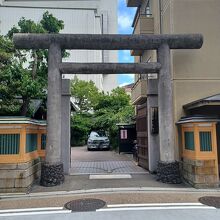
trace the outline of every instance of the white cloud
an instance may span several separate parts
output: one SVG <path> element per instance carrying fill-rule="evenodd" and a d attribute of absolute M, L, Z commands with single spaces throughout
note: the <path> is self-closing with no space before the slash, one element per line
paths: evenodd
<path fill-rule="evenodd" d="M 132 19 L 131 15 L 125 13 L 118 16 L 118 22 L 119 28 L 123 29 L 124 30 L 130 28 L 131 28 L 131 26 L 133 21 L 133 17 Z"/>
<path fill-rule="evenodd" d="M 120 83 L 119 87 L 122 87 L 130 84 L 130 82 L 125 82 L 121 84 Z"/>
<path fill-rule="evenodd" d="M 134 79 L 134 74 L 122 74 L 125 76 L 129 77 L 130 79 Z"/>

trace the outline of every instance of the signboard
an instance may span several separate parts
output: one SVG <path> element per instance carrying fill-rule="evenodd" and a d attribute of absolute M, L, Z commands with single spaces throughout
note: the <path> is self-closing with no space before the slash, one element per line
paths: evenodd
<path fill-rule="evenodd" d="M 120 138 L 123 139 L 127 139 L 127 130 L 120 130 Z"/>

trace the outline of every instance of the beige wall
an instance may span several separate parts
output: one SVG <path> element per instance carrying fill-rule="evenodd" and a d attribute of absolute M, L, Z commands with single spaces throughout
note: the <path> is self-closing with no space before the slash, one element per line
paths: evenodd
<path fill-rule="evenodd" d="M 220 15 L 220 0 L 162 0 L 162 28 L 163 34 L 174 34 L 197 33 L 202 33 L 204 37 L 204 44 L 201 50 L 173 50 L 171 54 L 174 96 L 174 114 L 175 124 L 183 115 L 184 117 L 183 105 L 199 99 L 220 93 Z M 154 34 L 160 34 L 160 23 L 159 0 L 152 0 L 152 11 L 154 19 Z M 150 53 L 145 52 L 142 57 L 142 59 L 145 63 L 150 54 L 152 61 L 156 61 L 156 52 Z M 176 160 L 179 156 L 178 149 L 178 136 L 176 126 L 174 123 L 176 131 Z"/>
<path fill-rule="evenodd" d="M 174 12 L 174 33 L 202 33 L 204 36 L 204 44 L 201 50 L 187 50 L 183 52 L 179 51 L 175 51 L 173 59 L 174 65 L 174 79 L 208 79 L 219 80 L 220 78 L 220 35 L 220 0 L 175 0 L 173 12 Z"/>
<path fill-rule="evenodd" d="M 154 32 L 155 34 L 159 34 L 160 32 L 160 19 L 159 6 L 159 2 L 158 0 L 156 1 L 152 1 L 152 12 L 154 19 Z"/>
<path fill-rule="evenodd" d="M 162 28 L 163 34 L 174 34 L 197 33 L 202 33 L 204 36 L 204 44 L 201 50 L 178 50 L 172 51 L 172 57 L 171 57 L 173 81 L 174 95 L 174 118 L 176 123 L 183 115 L 184 117 L 183 105 L 202 98 L 220 93 L 220 13 L 220 0 L 162 0 Z M 158 34 L 160 29 L 159 0 L 152 0 L 153 4 L 152 5 L 154 21 L 155 34 Z M 176 128 L 176 146 L 178 146 L 178 134 Z M 176 148 L 176 157 L 178 160 L 178 147 Z"/>
<path fill-rule="evenodd" d="M 195 50 L 173 51 L 173 74 L 174 96 L 174 115 L 175 121 L 178 121 L 184 114 L 182 106 L 188 103 L 202 98 L 220 93 L 220 23 L 219 25 L 220 17 L 220 0 L 174 0 L 172 5 L 173 17 L 173 22 L 171 22 L 173 30 L 173 33 L 181 34 L 182 33 L 202 33 L 204 37 L 204 44 L 201 50 Z M 178 136 L 176 132 L 176 144 L 178 147 Z"/>

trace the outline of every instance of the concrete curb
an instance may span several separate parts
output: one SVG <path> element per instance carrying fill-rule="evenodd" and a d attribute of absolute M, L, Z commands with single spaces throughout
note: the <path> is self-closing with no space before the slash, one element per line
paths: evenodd
<path fill-rule="evenodd" d="M 151 187 L 131 187 L 127 188 L 113 188 L 93 189 L 84 190 L 66 191 L 61 191 L 47 192 L 31 193 L 27 194 L 23 193 L 24 194 L 20 193 L 9 194 L 11 193 L 0 194 L 0 200 L 12 199 L 19 198 L 28 198 L 47 197 L 51 197 L 58 196 L 63 195 L 61 196 L 76 195 L 99 194 L 124 193 L 141 193 L 139 192 L 146 193 L 159 193 L 157 192 L 164 193 L 214 193 L 219 192 L 220 194 L 220 189 L 204 189 L 184 188 L 171 188 Z"/>

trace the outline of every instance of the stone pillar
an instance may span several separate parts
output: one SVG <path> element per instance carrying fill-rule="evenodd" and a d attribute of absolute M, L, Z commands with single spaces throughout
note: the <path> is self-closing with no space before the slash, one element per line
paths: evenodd
<path fill-rule="evenodd" d="M 157 74 L 154 74 L 151 76 L 148 75 L 147 90 L 147 98 L 148 118 L 148 147 L 149 167 L 149 171 L 152 172 L 156 172 L 158 163 L 160 157 L 159 140 L 159 135 L 157 134 L 153 134 L 152 131 L 152 108 L 158 107 L 158 83 Z M 149 78 L 149 77 L 153 77 L 154 78 Z"/>
<path fill-rule="evenodd" d="M 71 156 L 70 137 L 70 99 L 71 95 L 70 86 L 70 80 L 68 79 L 63 79 L 62 82 L 62 88 L 61 107 L 61 147 L 62 145 L 61 152 L 61 156 L 63 164 L 65 174 L 69 174 L 70 164 Z"/>
<path fill-rule="evenodd" d="M 46 154 L 45 163 L 42 164 L 41 177 L 41 185 L 46 186 L 53 186 L 58 185 L 64 182 L 63 164 L 61 161 L 61 76 L 59 68 L 59 64 L 62 62 L 61 49 L 58 44 L 52 43 L 49 48 L 48 67 L 48 83 L 47 106 L 47 135 Z"/>
<path fill-rule="evenodd" d="M 167 183 L 177 183 L 181 182 L 178 162 L 175 162 L 174 149 L 175 148 L 174 143 L 174 132 L 173 99 L 173 89 L 171 72 L 171 68 L 170 49 L 168 44 L 162 44 L 158 49 L 157 54 L 158 62 L 161 64 L 161 68 L 159 72 L 158 94 L 159 116 L 159 134 L 160 142 L 159 140 L 160 148 L 160 160 L 158 163 L 157 176 L 158 174 L 158 180 Z"/>

